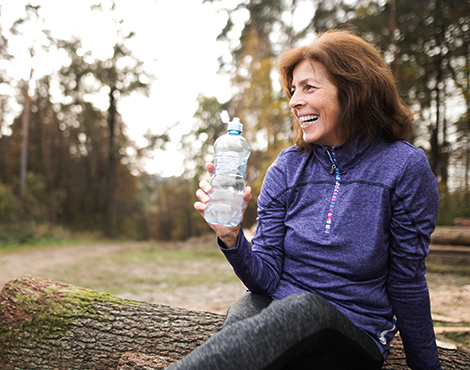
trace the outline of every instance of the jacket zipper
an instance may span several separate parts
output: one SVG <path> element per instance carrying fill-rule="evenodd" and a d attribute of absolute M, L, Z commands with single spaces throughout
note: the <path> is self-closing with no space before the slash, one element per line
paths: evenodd
<path fill-rule="evenodd" d="M 335 185 L 333 193 L 330 201 L 330 205 L 328 211 L 326 223 L 324 230 L 324 234 L 329 234 L 331 229 L 331 225 L 334 208 L 339 193 L 340 183 L 340 174 L 336 160 L 335 155 L 334 149 L 331 149 L 331 153 L 328 149 L 327 152 L 328 155 L 332 164 L 330 171 L 331 175 L 335 174 Z"/>

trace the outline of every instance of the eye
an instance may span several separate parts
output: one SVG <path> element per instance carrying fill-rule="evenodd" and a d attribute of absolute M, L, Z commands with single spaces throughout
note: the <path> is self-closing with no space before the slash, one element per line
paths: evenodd
<path fill-rule="evenodd" d="M 312 90 L 316 89 L 316 87 L 308 84 L 305 85 L 305 90 Z"/>

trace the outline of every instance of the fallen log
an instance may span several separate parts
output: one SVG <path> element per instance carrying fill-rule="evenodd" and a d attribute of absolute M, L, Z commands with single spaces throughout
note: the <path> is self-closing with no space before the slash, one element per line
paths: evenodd
<path fill-rule="evenodd" d="M 185 355 L 212 335 L 223 322 L 223 315 L 206 312 L 200 312 L 160 305 L 121 299 L 111 295 L 73 286 L 39 277 L 27 276 L 11 281 L 5 286 L 0 294 L 0 368 L 4 370 L 17 369 L 41 369 L 50 368 L 57 369 L 96 370 L 101 369 L 138 370 L 162 369 Z M 470 362 L 470 354 L 459 350 L 450 350 L 440 349 L 441 361 L 444 369 L 468 369 Z M 398 336 L 392 343 L 392 354 L 383 367 L 388 370 L 396 370 L 407 369 L 403 349 Z"/>
<path fill-rule="evenodd" d="M 470 227 L 470 219 L 466 218 L 458 218 L 454 219 L 454 224 L 455 226 L 459 226 Z"/>
<path fill-rule="evenodd" d="M 442 227 L 436 227 L 435 231 L 431 234 L 431 244 L 441 245 L 445 245 L 470 246 L 470 227 L 466 227 L 452 226 L 446 227 L 440 226 Z"/>
<path fill-rule="evenodd" d="M 213 334 L 223 321 L 223 316 L 206 312 L 199 312 L 159 305 L 121 299 L 111 295 L 69 285 L 38 277 L 28 276 L 8 282 L 0 294 L 0 365 L 1 370 L 18 369 L 116 369 L 121 356 L 127 352 L 137 352 L 147 355 L 157 355 L 170 358 L 174 361 L 182 357 Z"/>

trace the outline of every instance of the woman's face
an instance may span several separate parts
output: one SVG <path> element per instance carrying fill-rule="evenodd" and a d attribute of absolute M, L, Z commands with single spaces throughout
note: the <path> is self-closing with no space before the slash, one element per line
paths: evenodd
<path fill-rule="evenodd" d="M 329 80 L 326 70 L 322 63 L 312 60 L 304 60 L 297 65 L 294 69 L 291 90 L 292 97 L 289 104 L 297 118 L 304 133 L 304 140 L 308 143 L 316 143 L 330 147 L 341 144 L 344 140 L 336 135 L 336 129 L 338 118 L 340 111 L 340 105 L 338 99 L 336 86 Z"/>

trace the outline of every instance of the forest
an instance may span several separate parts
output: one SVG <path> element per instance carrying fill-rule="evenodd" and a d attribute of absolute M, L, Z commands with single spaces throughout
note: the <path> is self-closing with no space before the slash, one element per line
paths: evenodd
<path fill-rule="evenodd" d="M 36 80 L 32 72 L 29 79 L 16 80 L 0 67 L 0 85 L 12 86 L 16 94 L 0 94 L 0 245 L 29 243 L 34 240 L 59 238 L 68 233 L 90 233 L 111 238 L 142 240 L 183 240 L 208 233 L 210 229 L 193 207 L 198 181 L 206 176 L 204 164 L 212 159 L 214 141 L 226 131 L 218 115 L 223 109 L 239 117 L 244 124 L 244 135 L 253 147 L 247 170 L 247 182 L 252 186 L 254 196 L 242 225 L 250 228 L 256 221 L 256 198 L 259 193 L 264 174 L 280 150 L 292 145 L 292 117 L 276 71 L 276 59 L 283 50 L 306 43 L 322 31 L 335 28 L 351 30 L 361 35 L 380 50 L 396 78 L 402 97 L 414 113 L 414 130 L 407 141 L 424 150 L 439 184 L 440 196 L 439 225 L 452 225 L 456 219 L 470 217 L 470 0 L 238 0 L 204 0 L 206 4 L 216 5 L 228 14 L 226 26 L 220 30 L 218 40 L 231 52 L 219 59 L 219 73 L 230 79 L 233 95 L 226 101 L 200 94 L 193 127 L 188 128 L 178 145 L 185 158 L 184 171 L 180 176 L 166 177 L 146 173 L 141 162 L 156 150 L 163 151 L 172 138 L 166 133 L 147 136 L 148 146 L 140 147 L 128 137 L 125 122 L 119 110 L 119 100 L 132 94 L 147 94 L 159 71 L 149 71 L 128 45 L 134 34 L 122 30 L 113 42 L 113 55 L 107 60 L 100 60 L 82 46 L 80 35 L 73 35 L 68 39 L 56 39 L 44 24 L 40 30 L 47 41 L 47 48 L 65 52 L 67 62 L 53 73 Z M 0 61 L 11 60 L 9 35 L 20 35 L 28 24 L 41 24 L 41 6 L 26 5 L 24 17 L 16 20 L 7 33 L 0 29 Z M 107 108 L 94 104 L 92 97 L 104 92 L 107 97 Z M 10 122 L 6 118 L 14 104 L 21 106 L 21 113 Z M 298 22 L 299 17 L 308 7 L 314 15 L 306 23 Z M 30 55 L 46 52 L 31 45 Z M 98 3 L 90 11 L 102 11 Z M 61 95 L 60 101 L 54 97 L 58 90 Z"/>

